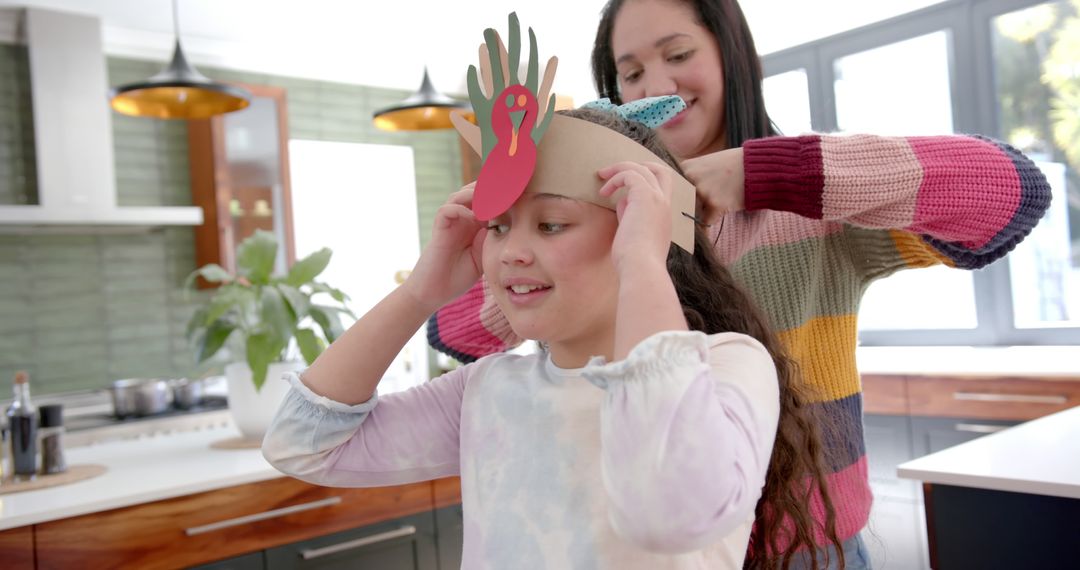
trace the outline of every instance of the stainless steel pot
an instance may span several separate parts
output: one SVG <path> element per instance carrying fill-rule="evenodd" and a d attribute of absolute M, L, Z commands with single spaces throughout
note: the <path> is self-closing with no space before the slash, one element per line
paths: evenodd
<path fill-rule="evenodd" d="M 110 389 L 114 408 L 114 412 L 117 417 L 142 416 L 160 413 L 168 410 L 173 400 L 173 394 L 166 379 L 124 379 L 115 381 L 111 384 Z"/>
<path fill-rule="evenodd" d="M 174 404 L 177 408 L 186 410 L 202 404 L 205 388 L 205 382 L 201 379 L 193 379 L 183 378 L 174 380 L 170 382 L 173 393 Z"/>

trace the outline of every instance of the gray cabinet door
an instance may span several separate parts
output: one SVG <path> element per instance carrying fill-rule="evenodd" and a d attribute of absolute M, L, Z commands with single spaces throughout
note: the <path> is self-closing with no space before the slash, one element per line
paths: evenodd
<path fill-rule="evenodd" d="M 439 566 L 439 570 L 457 570 L 461 568 L 463 545 L 463 515 L 462 504 L 449 507 L 435 511 L 437 530 L 437 542 Z"/>
<path fill-rule="evenodd" d="M 190 570 L 264 570 L 266 565 L 263 551 L 258 551 L 253 553 L 206 564 L 191 568 Z"/>
<path fill-rule="evenodd" d="M 976 419 L 913 417 L 912 422 L 913 440 L 915 457 L 920 457 L 976 439 L 1002 429 L 1021 423 L 1017 421 L 987 420 Z"/>
<path fill-rule="evenodd" d="M 915 500 L 920 496 L 916 481 L 899 479 L 897 475 L 897 466 L 916 457 L 913 447 L 912 434 L 912 417 L 905 416 L 866 415 L 864 419 L 864 433 L 868 465 L 868 473 L 875 496 L 884 496 L 898 499 Z"/>
<path fill-rule="evenodd" d="M 436 555 L 434 513 L 427 512 L 267 550 L 266 559 L 268 570 L 316 569 L 325 570 L 339 569 L 360 570 L 435 570 L 438 566 Z"/>

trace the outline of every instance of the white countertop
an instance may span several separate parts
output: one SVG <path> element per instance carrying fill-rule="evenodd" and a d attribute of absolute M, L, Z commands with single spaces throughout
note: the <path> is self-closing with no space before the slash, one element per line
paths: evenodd
<path fill-rule="evenodd" d="M 1080 345 L 1061 346 L 1013 346 L 991 347 L 953 346 L 915 346 L 911 347 L 889 346 L 857 347 L 856 354 L 858 370 L 865 374 L 928 374 L 986 376 L 1036 376 L 1046 378 L 1080 377 Z"/>
<path fill-rule="evenodd" d="M 101 464 L 108 469 L 103 475 L 83 481 L 40 490 L 0 495 L 0 530 L 44 522 L 276 478 L 283 476 L 264 460 L 259 449 L 223 450 L 210 448 L 211 443 L 240 436 L 239 432 L 231 426 L 84 446 L 67 450 L 65 454 L 68 465 L 85 464 Z"/>
<path fill-rule="evenodd" d="M 932 483 L 1080 499 L 1080 406 L 1078 406 L 1001 431 L 900 465 L 897 470 L 900 477 Z"/>

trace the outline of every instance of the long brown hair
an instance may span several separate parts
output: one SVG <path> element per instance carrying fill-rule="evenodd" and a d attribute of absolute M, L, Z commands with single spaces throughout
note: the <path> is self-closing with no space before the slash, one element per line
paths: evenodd
<path fill-rule="evenodd" d="M 787 568 L 798 551 L 806 550 L 814 569 L 818 567 L 816 536 L 820 532 L 835 546 L 841 569 L 844 562 L 841 543 L 837 535 L 835 510 L 826 484 L 825 455 L 820 430 L 824 423 L 813 407 L 795 361 L 788 356 L 782 344 L 750 297 L 719 262 L 703 230 L 699 227 L 695 233 L 695 250 L 692 255 L 673 245 L 669 249 L 667 266 L 690 329 L 710 334 L 735 331 L 757 339 L 771 355 L 777 372 L 780 398 L 779 422 L 761 498 L 755 509 L 755 521 L 747 554 L 746 568 Z M 677 162 L 663 145 L 655 132 L 640 123 L 624 120 L 613 113 L 584 109 L 559 112 L 607 127 L 643 145 L 677 171 L 681 172 Z M 811 511 L 812 497 L 815 491 L 820 494 L 825 514 L 823 527 L 817 523 Z"/>
<path fill-rule="evenodd" d="M 728 148 L 740 147 L 747 140 L 767 137 L 780 134 L 766 112 L 762 88 L 763 73 L 760 60 L 746 20 L 737 0 L 671 0 L 684 2 L 692 7 L 698 22 L 714 36 L 718 45 L 724 80 L 725 140 Z M 610 0 L 602 10 L 591 57 L 593 78 L 598 94 L 622 104 L 614 55 L 611 43 L 614 21 L 625 0 Z"/>

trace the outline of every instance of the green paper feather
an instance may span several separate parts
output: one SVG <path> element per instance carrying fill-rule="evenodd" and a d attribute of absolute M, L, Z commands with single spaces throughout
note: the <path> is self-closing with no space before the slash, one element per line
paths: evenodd
<path fill-rule="evenodd" d="M 497 138 L 491 124 L 491 113 L 497 97 L 510 85 L 519 84 L 518 74 L 521 56 L 521 42 L 520 25 L 516 13 L 510 13 L 509 18 L 509 32 L 507 49 L 508 77 L 504 77 L 497 33 L 492 27 L 485 30 L 484 35 L 490 64 L 492 80 L 492 92 L 489 97 L 484 94 L 479 81 L 476 66 L 470 66 L 467 75 L 467 87 L 481 135 L 481 164 L 497 144 Z M 535 33 L 529 27 L 530 55 L 527 66 L 526 88 L 536 97 L 539 84 L 539 74 L 538 51 Z M 532 142 L 538 145 L 553 116 L 556 97 L 552 94 L 548 101 L 546 113 L 543 120 L 535 125 L 531 133 Z M 543 103 L 537 100 L 538 105 Z"/>

